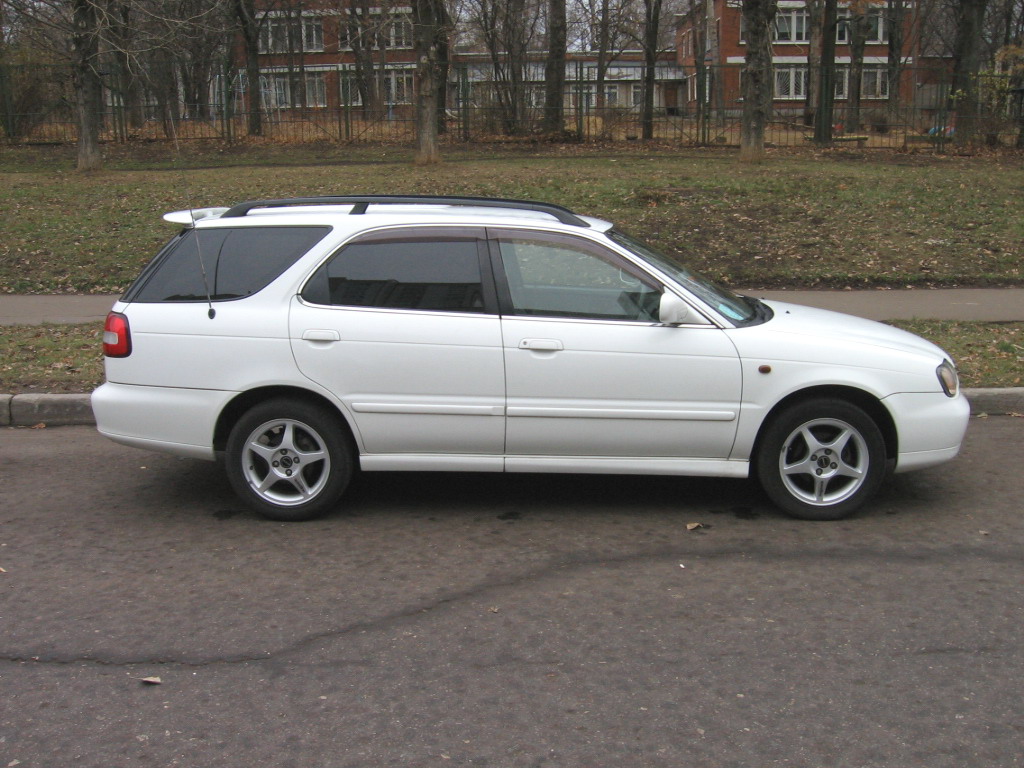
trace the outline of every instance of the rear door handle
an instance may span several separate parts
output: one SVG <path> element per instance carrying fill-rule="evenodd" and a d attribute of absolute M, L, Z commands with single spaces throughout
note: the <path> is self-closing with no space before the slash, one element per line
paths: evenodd
<path fill-rule="evenodd" d="M 304 331 L 302 335 L 303 340 L 318 342 L 333 342 L 340 341 L 340 335 L 336 330 L 322 329 L 310 329 Z"/>
<path fill-rule="evenodd" d="M 540 351 L 558 351 L 564 349 L 562 342 L 556 339 L 522 339 L 519 344 L 519 348 L 524 349 Z"/>

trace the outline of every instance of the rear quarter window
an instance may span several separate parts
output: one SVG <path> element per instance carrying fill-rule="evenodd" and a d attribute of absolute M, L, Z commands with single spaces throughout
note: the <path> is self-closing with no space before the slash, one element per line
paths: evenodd
<path fill-rule="evenodd" d="M 280 275 L 328 233 L 331 227 L 246 227 L 189 230 L 162 252 L 125 295 L 125 300 L 138 302 L 219 301 L 241 298 L 257 293 Z"/>

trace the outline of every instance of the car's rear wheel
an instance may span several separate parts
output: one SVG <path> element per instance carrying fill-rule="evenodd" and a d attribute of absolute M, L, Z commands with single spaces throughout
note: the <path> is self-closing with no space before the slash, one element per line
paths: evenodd
<path fill-rule="evenodd" d="M 323 407 L 297 400 L 275 399 L 254 406 L 241 417 L 230 433 L 226 448 L 226 470 L 233 488 L 251 507 L 267 518 L 282 521 L 300 521 L 322 516 L 334 508 L 348 486 L 353 470 L 353 452 L 339 418 Z"/>
<path fill-rule="evenodd" d="M 883 437 L 876 423 L 860 408 L 843 400 L 816 399 L 794 405 L 781 413 L 766 427 L 755 458 L 757 475 L 763 488 L 775 504 L 794 517 L 810 520 L 838 520 L 853 514 L 876 492 L 886 473 L 886 455 Z"/>

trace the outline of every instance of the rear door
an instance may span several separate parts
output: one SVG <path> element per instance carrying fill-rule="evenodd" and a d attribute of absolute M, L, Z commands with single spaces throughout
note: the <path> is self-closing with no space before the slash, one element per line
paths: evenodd
<path fill-rule="evenodd" d="M 417 227 L 385 229 L 364 235 L 342 247 L 318 269 L 294 301 L 290 316 L 290 333 L 296 361 L 303 374 L 332 391 L 346 406 L 357 428 L 365 454 L 419 454 L 502 455 L 504 448 L 504 377 L 500 325 L 483 228 Z"/>

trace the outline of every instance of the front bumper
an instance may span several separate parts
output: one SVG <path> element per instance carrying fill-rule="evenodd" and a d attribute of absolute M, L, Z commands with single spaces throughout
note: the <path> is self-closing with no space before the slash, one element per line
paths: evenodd
<path fill-rule="evenodd" d="M 899 473 L 934 466 L 953 459 L 959 452 L 969 420 L 970 404 L 961 393 L 952 399 L 941 393 L 907 393 L 890 396 L 884 400 L 895 420 L 899 442 L 895 472 Z"/>

